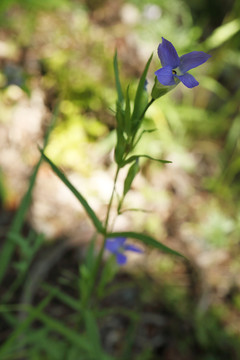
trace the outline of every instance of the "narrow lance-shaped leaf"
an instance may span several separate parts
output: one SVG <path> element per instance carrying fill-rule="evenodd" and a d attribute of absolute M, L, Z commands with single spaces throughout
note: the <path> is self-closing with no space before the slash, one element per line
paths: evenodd
<path fill-rule="evenodd" d="M 148 235 L 135 232 L 112 232 L 114 233 L 109 233 L 105 236 L 107 236 L 107 238 L 115 238 L 119 237 L 130 238 L 138 240 L 144 243 L 145 244 L 157 249 L 158 249 L 166 253 L 167 253 L 187 259 L 182 255 L 182 254 L 170 248 L 158 241 L 152 237 Z"/>
<path fill-rule="evenodd" d="M 114 57 L 113 66 L 114 64 L 114 70 L 115 78 L 116 88 L 118 96 L 118 101 L 121 105 L 122 102 L 123 104 L 124 98 L 122 90 L 119 76 L 118 63 L 117 51 L 116 50 Z"/>
<path fill-rule="evenodd" d="M 162 163 L 172 163 L 171 161 L 165 160 L 154 158 L 150 156 L 146 155 L 134 155 L 125 160 L 124 165 L 125 163 L 125 165 L 130 163 L 136 160 L 136 159 L 141 157 L 151 159 L 149 160 L 156 161 Z"/>
<path fill-rule="evenodd" d="M 137 131 L 136 130 L 140 124 L 140 121 L 147 105 L 147 101 L 146 96 L 147 93 L 145 89 L 145 83 L 147 74 L 152 58 L 153 55 L 151 55 L 147 63 L 140 79 L 136 93 L 134 104 L 134 107 L 132 117 L 132 127 L 133 131 Z M 143 103 L 144 101 L 144 105 L 143 107 Z"/>
<path fill-rule="evenodd" d="M 12 353 L 12 348 L 13 350 L 16 345 L 17 341 L 17 339 L 19 339 L 22 334 L 26 334 L 28 329 L 30 328 L 32 323 L 39 315 L 39 314 L 43 313 L 44 308 L 48 305 L 52 298 L 52 294 L 48 294 L 50 295 L 44 297 L 44 298 L 39 304 L 32 308 L 29 306 L 28 312 L 29 310 L 28 316 L 23 320 L 18 322 L 4 343 L 5 344 L 1 344 L 0 351 L 0 359 L 9 359 L 8 355 Z"/>
<path fill-rule="evenodd" d="M 149 133 L 151 133 L 157 130 L 156 128 L 153 129 L 146 130 L 148 129 L 146 129 L 142 131 L 141 132 L 138 137 L 135 141 L 135 143 L 133 145 L 134 149 L 139 142 L 144 134 Z"/>
<path fill-rule="evenodd" d="M 117 131 L 120 131 L 122 133 L 124 130 L 125 116 L 124 111 L 121 104 L 117 101 L 116 108 L 116 116 L 115 114 L 116 118 L 117 126 Z"/>
<path fill-rule="evenodd" d="M 130 103 L 129 90 L 129 86 L 127 87 L 126 96 L 125 113 L 125 118 L 124 125 L 125 125 L 124 130 L 128 136 L 129 134 L 130 136 L 131 126 L 131 112 Z"/>
<path fill-rule="evenodd" d="M 98 326 L 95 318 L 93 314 L 90 310 L 86 310 L 85 309 L 84 314 L 86 329 L 86 333 L 89 343 L 93 344 L 92 345 L 92 353 L 95 359 L 96 358 L 101 357 L 102 350 L 100 336 Z"/>
<path fill-rule="evenodd" d="M 121 167 L 123 164 L 123 158 L 125 151 L 126 141 L 124 137 L 123 132 L 122 132 L 117 129 L 117 143 L 115 149 L 115 160 L 117 164 Z"/>
<path fill-rule="evenodd" d="M 98 218 L 95 213 L 86 200 L 80 193 L 70 182 L 66 177 L 62 171 L 45 155 L 42 150 L 40 150 L 42 154 L 43 158 L 51 167 L 54 172 L 63 182 L 76 197 L 84 208 L 87 213 L 92 221 L 97 231 L 103 234 L 104 234 L 105 230 L 102 224 Z"/>
<path fill-rule="evenodd" d="M 139 166 L 139 162 L 137 157 L 135 161 L 128 170 L 128 173 L 124 183 L 124 193 L 123 191 L 124 197 L 130 189 L 132 183 L 135 177 L 139 171 L 140 167 Z"/>
<path fill-rule="evenodd" d="M 123 157 L 125 152 L 126 144 L 126 139 L 124 138 L 125 122 L 125 116 L 124 111 L 122 107 L 118 101 L 117 102 L 117 108 L 116 117 L 117 127 L 116 129 L 117 141 L 115 149 L 115 159 L 117 163 L 117 164 L 121 165 Z"/>

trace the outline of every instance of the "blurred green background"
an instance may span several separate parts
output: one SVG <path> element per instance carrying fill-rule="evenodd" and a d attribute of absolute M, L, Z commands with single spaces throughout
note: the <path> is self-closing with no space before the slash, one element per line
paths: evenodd
<path fill-rule="evenodd" d="M 141 163 L 142 169 L 127 200 L 126 207 L 145 208 L 152 213 L 126 213 L 117 224 L 119 230 L 129 229 L 148 232 L 187 256 L 192 263 L 190 267 L 174 258 L 148 251 L 142 263 L 133 261 L 117 276 L 116 283 L 121 281 L 124 295 L 134 303 L 135 299 L 128 287 L 128 281 L 133 282 L 140 294 L 139 315 L 147 311 L 156 319 L 142 320 L 143 340 L 135 339 L 131 355 L 124 348 L 124 321 L 119 317 L 120 324 L 111 323 L 111 333 L 123 331 L 113 347 L 109 346 L 106 320 L 101 323 L 104 348 L 116 358 L 128 359 L 199 359 L 203 360 L 236 359 L 240 348 L 240 328 L 239 319 L 240 299 L 239 262 L 240 208 L 239 204 L 240 182 L 239 134 L 240 126 L 240 2 L 236 0 L 151 0 L 114 1 L 106 0 L 50 0 L 46 2 L 37 0 L 0 0 L 0 155 L 1 247 L 22 197 L 29 185 L 29 177 L 39 158 L 37 144 L 41 145 L 55 105 L 59 103 L 59 112 L 46 152 L 55 163 L 62 168 L 87 197 L 100 217 L 104 217 L 105 205 L 108 201 L 114 167 L 112 163 L 115 132 L 114 110 L 116 98 L 112 60 L 117 48 L 121 73 L 124 90 L 129 83 L 132 96 L 145 63 L 153 51 L 154 57 L 148 75 L 148 89 L 150 93 L 154 78 L 154 73 L 160 66 L 156 51 L 162 36 L 172 42 L 180 55 L 196 50 L 208 52 L 212 56 L 207 63 L 191 71 L 201 85 L 191 90 L 180 84 L 176 89 L 154 103 L 142 125 L 147 129 L 155 128 L 159 130 L 144 136 L 136 151 L 173 161 L 171 165 L 160 167 L 147 161 Z M 57 183 L 47 166 L 43 165 L 39 171 L 32 201 L 14 259 L 14 270 L 19 269 L 26 259 L 23 247 L 27 240 L 41 235 L 44 239 L 39 251 L 50 241 L 66 238 L 82 250 L 92 231 L 85 217 L 67 191 Z M 77 350 L 68 351 L 70 339 L 59 345 L 59 333 L 51 335 L 36 323 L 33 328 L 43 332 L 28 339 L 27 359 L 81 359 Z M 83 255 L 73 261 L 69 255 L 60 260 L 56 271 L 48 275 L 54 285 L 74 271 Z M 4 317 L 0 338 L 4 342 L 12 334 L 11 323 Z M 68 312 L 58 304 L 59 318 L 63 323 L 68 322 Z M 11 304 L 18 303 L 22 285 L 18 285 L 17 291 L 11 293 Z M 4 295 L 7 284 L 15 277 L 11 268 L 0 294 Z M 45 348 L 56 349 L 51 353 L 36 345 L 40 337 Z M 36 261 L 30 254 L 29 269 Z M 16 352 L 5 359 L 18 359 Z M 27 283 L 27 269 L 21 284 Z M 113 297 L 112 302 L 106 300 L 110 307 L 117 301 Z M 123 301 L 122 307 L 128 309 L 128 303 Z M 77 325 L 70 319 L 71 328 Z M 36 295 L 36 302 L 41 296 L 41 292 Z"/>

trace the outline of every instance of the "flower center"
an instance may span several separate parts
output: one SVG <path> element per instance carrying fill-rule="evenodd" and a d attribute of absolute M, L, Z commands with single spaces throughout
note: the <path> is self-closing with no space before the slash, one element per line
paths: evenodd
<path fill-rule="evenodd" d="M 180 67 L 175 67 L 177 68 L 172 69 L 172 72 L 173 76 L 179 76 L 183 75 L 183 74 L 179 68 Z"/>

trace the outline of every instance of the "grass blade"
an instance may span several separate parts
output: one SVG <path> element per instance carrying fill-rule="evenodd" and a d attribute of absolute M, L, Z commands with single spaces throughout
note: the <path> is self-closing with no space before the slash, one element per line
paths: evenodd
<path fill-rule="evenodd" d="M 134 155 L 125 160 L 125 164 L 128 164 L 136 160 L 137 159 L 142 157 L 147 158 L 151 160 L 156 161 L 162 163 L 172 163 L 172 161 L 165 160 L 154 158 L 150 156 L 146 155 Z"/>
<path fill-rule="evenodd" d="M 49 296 L 45 297 L 42 301 L 37 307 L 30 310 L 29 315 L 26 319 L 19 324 L 7 340 L 2 346 L 0 349 L 0 358 L 4 360 L 4 355 L 10 354 L 14 351 L 15 351 L 14 345 L 19 337 L 20 336 L 25 333 L 26 330 L 31 324 L 39 315 L 48 304 L 52 298 L 52 297 L 51 293 Z"/>
<path fill-rule="evenodd" d="M 90 343 L 92 344 L 93 354 L 96 358 L 101 355 L 102 351 L 102 349 L 100 339 L 99 330 L 96 321 L 92 312 L 89 311 L 91 310 L 85 310 L 84 319 L 85 317 L 86 330 L 86 334 Z"/>
<path fill-rule="evenodd" d="M 76 197 L 84 208 L 87 213 L 92 221 L 94 226 L 98 232 L 104 234 L 105 230 L 102 224 L 91 207 L 90 206 L 87 201 L 80 193 L 70 182 L 66 177 L 64 173 L 44 154 L 43 150 L 40 149 L 43 158 L 51 167 L 54 172 L 60 179 L 69 189 Z"/>

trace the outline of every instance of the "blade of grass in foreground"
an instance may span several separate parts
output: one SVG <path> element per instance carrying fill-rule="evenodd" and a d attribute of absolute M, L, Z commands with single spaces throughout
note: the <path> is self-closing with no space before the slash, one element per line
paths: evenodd
<path fill-rule="evenodd" d="M 30 310 L 29 316 L 16 327 L 7 340 L 2 346 L 0 349 L 0 359 L 4 359 L 6 355 L 12 354 L 15 350 L 14 345 L 19 337 L 20 336 L 25 333 L 27 329 L 36 318 L 43 310 L 48 304 L 52 298 L 53 294 L 50 294 L 42 300 L 42 301 L 37 307 Z"/>
<path fill-rule="evenodd" d="M 59 288 L 55 286 L 50 285 L 47 283 L 43 283 L 41 287 L 42 287 L 43 290 L 51 292 L 54 296 L 56 298 L 62 302 L 64 304 L 68 306 L 75 311 L 78 312 L 82 310 L 80 302 L 76 299 L 64 292 Z"/>
<path fill-rule="evenodd" d="M 105 230 L 102 224 L 98 218 L 95 213 L 86 200 L 79 192 L 70 182 L 66 177 L 64 173 L 44 154 L 43 150 L 40 149 L 43 158 L 51 167 L 54 172 L 69 189 L 76 197 L 82 205 L 89 216 L 93 223 L 93 224 L 98 232 L 104 234 Z"/>
<path fill-rule="evenodd" d="M 79 334 L 79 331 L 75 331 L 68 327 L 62 322 L 42 312 L 39 312 L 37 315 L 38 320 L 41 322 L 49 329 L 64 337 L 64 339 L 68 340 L 71 344 L 76 346 L 80 349 L 85 353 L 87 354 L 92 352 L 92 344 L 87 341 L 84 335 Z"/>
<path fill-rule="evenodd" d="M 34 169 L 29 181 L 29 186 L 27 191 L 21 202 L 17 212 L 14 219 L 8 235 L 5 242 L 0 255 L 0 285 L 4 277 L 9 264 L 10 263 L 15 246 L 15 244 L 12 240 L 12 234 L 17 234 L 21 231 L 25 218 L 27 212 L 30 204 L 31 203 L 32 193 L 35 183 L 38 171 L 40 167 L 42 160 L 42 155 L 39 160 Z M 56 119 L 58 115 L 59 105 L 57 105 L 55 109 L 48 129 L 45 136 L 44 140 L 43 149 L 45 149 L 49 139 L 50 135 L 55 123 Z"/>

